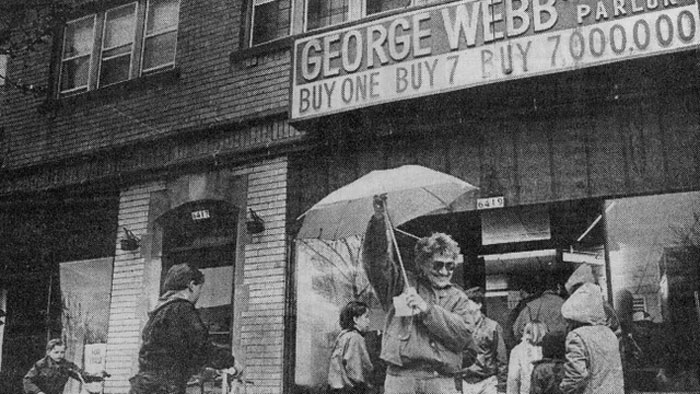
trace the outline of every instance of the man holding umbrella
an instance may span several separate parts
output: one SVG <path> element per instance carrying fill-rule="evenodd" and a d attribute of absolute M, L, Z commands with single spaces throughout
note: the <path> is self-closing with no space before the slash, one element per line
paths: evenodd
<path fill-rule="evenodd" d="M 416 274 L 408 275 L 401 265 L 395 263 L 390 250 L 390 235 L 387 230 L 386 195 L 374 197 L 373 205 L 374 213 L 369 222 L 363 246 L 363 261 L 365 269 L 379 299 L 388 313 L 382 343 L 381 357 L 388 365 L 384 394 L 399 394 L 458 393 L 453 376 L 461 369 L 462 351 L 471 340 L 474 324 L 465 293 L 450 283 L 460 247 L 449 235 L 438 233 L 418 240 L 415 247 Z"/>

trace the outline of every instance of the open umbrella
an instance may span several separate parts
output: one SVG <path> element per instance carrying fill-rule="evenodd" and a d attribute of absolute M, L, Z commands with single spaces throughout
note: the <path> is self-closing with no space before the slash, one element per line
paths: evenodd
<path fill-rule="evenodd" d="M 376 170 L 333 192 L 324 198 L 302 215 L 304 222 L 297 236 L 298 239 L 313 238 L 332 240 L 340 239 L 364 233 L 369 219 L 374 214 L 373 201 L 375 195 L 386 195 L 385 206 L 385 217 L 391 229 L 417 217 L 432 213 L 442 213 L 452 211 L 454 203 L 478 188 L 456 177 L 417 165 L 406 165 L 398 168 L 383 170 Z M 393 298 L 397 316 L 408 316 L 417 313 L 407 306 L 405 294 Z M 393 231 L 389 231 L 405 284 L 409 282 Z M 408 287 L 404 287 L 405 292 L 408 292 Z"/>
<path fill-rule="evenodd" d="M 455 201 L 469 193 L 476 191 L 476 187 L 456 177 L 418 165 L 405 165 L 400 167 L 386 170 L 375 170 L 329 194 L 302 215 L 304 222 L 296 238 L 316 238 L 334 240 L 364 233 L 368 222 L 374 211 L 372 205 L 373 195 L 387 194 L 387 213 L 393 225 L 398 226 L 420 216 L 437 212 L 451 212 Z"/>

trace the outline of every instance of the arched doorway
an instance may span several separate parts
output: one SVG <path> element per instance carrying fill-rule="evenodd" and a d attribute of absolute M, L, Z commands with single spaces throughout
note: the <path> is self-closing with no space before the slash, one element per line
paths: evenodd
<path fill-rule="evenodd" d="M 162 230 L 162 272 L 160 284 L 161 288 L 168 269 L 176 264 L 188 263 L 202 270 L 205 276 L 205 283 L 201 297 L 197 305 L 202 318 L 209 328 L 210 338 L 214 344 L 230 349 L 232 344 L 233 315 L 234 273 L 236 254 L 237 225 L 239 212 L 236 207 L 226 202 L 217 200 L 200 200 L 186 203 L 169 211 L 158 219 L 157 223 Z"/>

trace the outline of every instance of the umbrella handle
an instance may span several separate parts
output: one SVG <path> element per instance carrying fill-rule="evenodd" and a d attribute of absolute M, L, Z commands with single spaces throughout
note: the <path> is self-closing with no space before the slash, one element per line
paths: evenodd
<path fill-rule="evenodd" d="M 401 254 L 399 250 L 398 244 L 394 232 L 394 228 L 393 223 L 388 212 L 387 200 L 384 200 L 384 214 L 387 222 L 388 222 L 390 229 L 390 234 L 391 240 L 395 250 L 399 263 L 403 278 L 404 279 L 405 287 L 409 287 L 410 286 L 407 275 L 405 267 L 402 260 Z"/>

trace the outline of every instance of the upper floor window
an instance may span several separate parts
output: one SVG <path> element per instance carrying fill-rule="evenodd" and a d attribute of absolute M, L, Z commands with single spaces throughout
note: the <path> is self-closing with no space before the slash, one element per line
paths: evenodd
<path fill-rule="evenodd" d="M 288 35 L 290 30 L 290 22 L 291 0 L 253 0 L 251 24 L 250 45 L 253 46 L 268 42 Z"/>
<path fill-rule="evenodd" d="M 64 30 L 64 36 L 59 85 L 61 94 L 66 94 L 91 90 L 139 77 L 147 73 L 174 67 L 179 11 L 179 0 L 139 0 L 68 22 Z"/>
<path fill-rule="evenodd" d="M 307 0 L 307 30 L 311 30 L 344 22 L 349 19 L 350 0 Z"/>
<path fill-rule="evenodd" d="M 305 0 L 305 30 L 307 31 L 337 24 L 350 20 L 355 20 L 367 16 L 398 9 L 435 2 L 435 0 L 326 0 Z"/>
<path fill-rule="evenodd" d="M 384 12 L 446 1 L 447 0 L 251 0 L 250 5 L 246 42 L 248 46 L 254 46 L 266 43 L 287 36 L 291 33 L 296 34 L 359 19 Z"/>
<path fill-rule="evenodd" d="M 65 29 L 61 68 L 61 82 L 60 86 L 61 92 L 68 92 L 83 89 L 87 89 L 92 60 L 92 47 L 94 43 L 94 35 L 95 15 L 90 16 L 74 21 L 68 23 Z"/>

